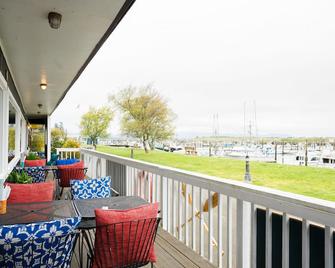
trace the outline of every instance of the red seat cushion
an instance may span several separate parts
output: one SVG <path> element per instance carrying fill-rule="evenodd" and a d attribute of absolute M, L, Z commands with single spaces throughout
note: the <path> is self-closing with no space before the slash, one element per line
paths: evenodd
<path fill-rule="evenodd" d="M 54 199 L 55 185 L 56 184 L 52 181 L 48 182 L 46 182 L 26 184 L 6 183 L 11 187 L 11 192 L 9 197 L 7 201 L 9 204 L 18 203 L 44 202 L 51 201 Z"/>
<path fill-rule="evenodd" d="M 27 167 L 33 167 L 46 166 L 46 161 L 45 159 L 41 159 L 39 160 L 25 160 L 24 164 L 26 168 Z"/>
<path fill-rule="evenodd" d="M 144 223 L 142 220 L 137 226 L 135 222 L 130 226 L 129 222 L 133 221 L 157 218 L 158 212 L 158 203 L 154 203 L 127 210 L 109 210 L 97 209 L 95 210 L 97 231 L 96 233 L 95 244 L 94 263 L 93 267 L 119 267 L 127 261 L 128 265 L 136 260 L 142 252 L 141 253 L 142 248 L 138 248 L 140 243 L 137 241 L 149 241 L 147 235 L 149 228 L 155 227 L 157 225 L 148 222 Z M 115 232 L 111 231 L 108 238 L 106 227 L 100 228 L 98 226 L 113 226 L 113 224 L 121 223 L 127 222 L 123 226 L 117 225 Z M 156 256 L 154 252 L 154 244 L 152 244 L 150 248 L 147 262 L 156 262 Z M 116 240 L 117 247 L 110 253 L 109 245 Z M 126 256 L 131 252 L 138 252 L 138 255 Z M 105 256 L 110 256 L 110 258 L 106 258 Z M 123 244 L 123 248 L 119 245 Z M 128 249 L 132 247 L 132 251 Z M 96 264 L 100 262 L 100 266 Z"/>

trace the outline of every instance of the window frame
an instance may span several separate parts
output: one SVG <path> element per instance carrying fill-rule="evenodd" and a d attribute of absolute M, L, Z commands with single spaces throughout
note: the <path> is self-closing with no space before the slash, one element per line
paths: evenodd
<path fill-rule="evenodd" d="M 0 100 L 0 158 L 0 179 L 5 179 L 8 175 L 14 168 L 20 160 L 22 156 L 26 151 L 26 129 L 27 124 L 21 110 L 11 92 L 5 79 L 0 72 L 0 89 L 1 93 Z M 9 101 L 14 108 L 16 113 L 15 122 L 15 156 L 8 164 L 8 137 L 9 133 L 8 129 L 9 121 Z"/>

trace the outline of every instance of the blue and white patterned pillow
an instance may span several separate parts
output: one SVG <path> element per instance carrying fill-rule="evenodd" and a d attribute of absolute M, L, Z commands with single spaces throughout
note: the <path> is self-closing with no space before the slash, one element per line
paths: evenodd
<path fill-rule="evenodd" d="M 0 226 L 0 267 L 14 268 L 15 267 L 30 267 L 34 268 L 41 267 L 70 267 L 70 265 L 76 234 L 74 230 L 78 227 L 81 219 L 80 217 L 76 217 L 70 218 L 47 222 L 43 222 L 24 225 L 16 225 Z"/>
<path fill-rule="evenodd" d="M 73 199 L 85 199 L 102 198 L 106 198 L 111 197 L 111 178 L 108 176 L 109 177 L 91 179 L 77 180 L 71 180 L 70 182 Z"/>
<path fill-rule="evenodd" d="M 35 183 L 45 182 L 46 178 L 46 174 L 45 169 L 44 167 L 27 167 L 23 170 L 33 179 L 32 182 Z"/>

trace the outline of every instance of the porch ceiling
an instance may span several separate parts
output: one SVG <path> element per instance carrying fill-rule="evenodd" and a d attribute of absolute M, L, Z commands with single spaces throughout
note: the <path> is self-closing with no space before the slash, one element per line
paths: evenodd
<path fill-rule="evenodd" d="M 4 52 L 15 83 L 22 101 L 27 116 L 35 116 L 39 110 L 41 115 L 51 114 L 91 59 L 130 7 L 134 0 L 101 0 L 97 1 L 87 0 L 0 0 L 0 43 Z M 51 10 L 62 14 L 62 22 L 60 29 L 52 29 L 48 22 L 48 14 Z M 43 91 L 39 88 L 42 81 L 48 84 L 47 90 Z M 41 109 L 37 108 L 39 103 L 44 105 Z"/>

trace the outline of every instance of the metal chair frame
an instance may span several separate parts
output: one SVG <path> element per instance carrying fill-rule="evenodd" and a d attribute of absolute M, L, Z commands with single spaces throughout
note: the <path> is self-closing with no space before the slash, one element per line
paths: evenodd
<path fill-rule="evenodd" d="M 117 223 L 107 225 L 97 226 L 95 232 L 91 230 L 83 230 L 82 233 L 88 247 L 88 253 L 89 267 L 93 267 L 106 268 L 106 267 L 113 268 L 132 268 L 144 266 L 149 263 L 148 258 L 151 248 L 154 244 L 158 228 L 161 218 L 146 218 L 148 219 L 143 219 Z M 107 246 L 102 240 L 98 241 L 96 238 L 98 233 L 102 237 L 107 237 Z M 126 231 L 128 235 L 128 240 L 124 241 L 125 233 Z M 102 262 L 107 260 L 109 266 L 104 266 Z M 102 249 L 105 249 L 97 255 L 93 254 Z M 95 234 L 95 239 L 92 238 L 92 234 Z M 130 235 L 135 232 L 135 237 Z M 138 235 L 140 235 L 139 239 L 135 240 Z M 144 226 L 148 226 L 145 231 Z M 121 241 L 117 238 L 121 237 Z M 150 264 L 153 268 L 153 263 Z M 93 246 L 93 240 L 94 242 L 94 249 Z"/>

